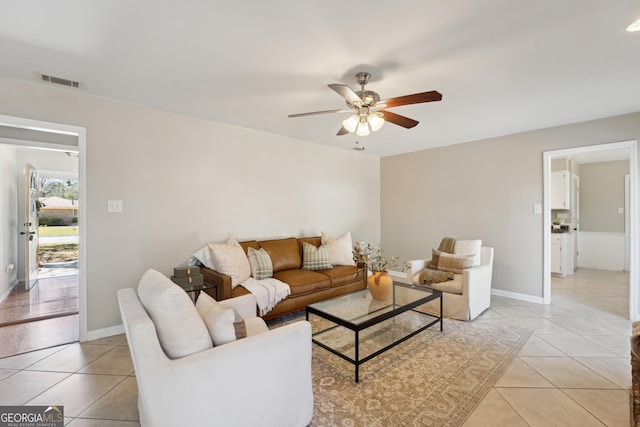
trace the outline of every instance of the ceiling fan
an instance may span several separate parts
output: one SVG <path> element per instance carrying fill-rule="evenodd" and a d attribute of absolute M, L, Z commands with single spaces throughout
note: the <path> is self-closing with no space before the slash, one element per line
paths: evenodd
<path fill-rule="evenodd" d="M 342 126 L 337 135 L 344 135 L 354 132 L 359 136 L 368 136 L 370 132 L 379 130 L 386 121 L 408 129 L 416 126 L 419 122 L 407 117 L 388 111 L 385 109 L 406 105 L 438 101 L 442 100 L 442 94 L 436 91 L 430 91 L 381 100 L 377 92 L 364 89 L 369 80 L 370 74 L 366 72 L 359 72 L 355 76 L 361 87 L 359 91 L 354 91 L 346 85 L 338 84 L 327 85 L 345 99 L 348 109 L 336 109 L 294 114 L 287 116 L 291 118 L 322 114 L 339 113 L 353 113 L 350 117 L 343 121 Z"/>

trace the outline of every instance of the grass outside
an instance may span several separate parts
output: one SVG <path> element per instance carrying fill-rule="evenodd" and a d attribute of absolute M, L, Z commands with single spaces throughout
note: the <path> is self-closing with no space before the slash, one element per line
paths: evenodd
<path fill-rule="evenodd" d="M 38 229 L 38 235 L 43 237 L 60 236 L 74 236 L 78 235 L 78 226 L 40 226 Z"/>
<path fill-rule="evenodd" d="M 39 243 L 38 247 L 39 265 L 54 263 L 70 262 L 78 259 L 78 243 L 61 243 Z M 78 226 L 39 226 L 38 231 L 39 237 L 70 236 L 78 236 Z"/>

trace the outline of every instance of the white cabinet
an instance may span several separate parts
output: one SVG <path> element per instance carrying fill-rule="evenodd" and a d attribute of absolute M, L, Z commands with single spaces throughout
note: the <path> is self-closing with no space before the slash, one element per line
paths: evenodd
<path fill-rule="evenodd" d="M 571 205 L 570 201 L 571 197 L 570 186 L 571 188 L 571 175 L 569 171 L 564 170 L 562 171 L 552 171 L 551 174 L 550 199 L 551 209 L 570 209 Z"/>
<path fill-rule="evenodd" d="M 551 252 L 550 250 L 551 258 L 551 273 L 559 275 L 563 277 L 569 273 L 568 257 L 569 253 L 568 240 L 568 233 L 556 233 L 551 235 Z"/>

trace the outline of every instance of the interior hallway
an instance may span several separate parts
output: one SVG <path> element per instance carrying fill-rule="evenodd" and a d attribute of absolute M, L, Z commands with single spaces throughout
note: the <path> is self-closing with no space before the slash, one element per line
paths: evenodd
<path fill-rule="evenodd" d="M 0 305 L 0 357 L 7 356 L 72 342 L 79 340 L 78 299 L 78 280 L 77 269 L 66 269 L 62 271 L 43 271 L 44 278 L 39 279 L 38 284 L 29 291 L 24 291 L 24 286 L 20 285 L 13 289 L 7 298 Z"/>

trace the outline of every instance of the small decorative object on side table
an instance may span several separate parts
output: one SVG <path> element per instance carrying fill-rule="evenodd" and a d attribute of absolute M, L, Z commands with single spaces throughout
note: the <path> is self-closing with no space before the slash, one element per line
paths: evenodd
<path fill-rule="evenodd" d="M 218 287 L 204 282 L 204 277 L 200 272 L 200 268 L 196 266 L 189 266 L 185 267 L 178 267 L 174 268 L 174 275 L 170 277 L 172 281 L 177 284 L 185 290 L 188 293 L 194 292 L 192 298 L 195 302 L 200 292 L 209 289 L 215 289 L 215 299 L 218 299 Z"/>

